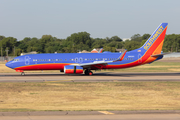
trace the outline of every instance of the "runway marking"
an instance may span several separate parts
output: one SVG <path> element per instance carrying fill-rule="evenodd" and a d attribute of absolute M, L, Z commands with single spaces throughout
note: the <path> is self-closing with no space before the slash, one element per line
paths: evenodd
<path fill-rule="evenodd" d="M 115 114 L 107 111 L 97 111 L 104 114 L 108 115 L 112 114 L 110 115 Z"/>
<path fill-rule="evenodd" d="M 63 82 L 70 81 L 74 82 L 74 79 L 69 79 L 67 80 L 57 80 L 51 81 L 45 80 L 45 82 Z"/>

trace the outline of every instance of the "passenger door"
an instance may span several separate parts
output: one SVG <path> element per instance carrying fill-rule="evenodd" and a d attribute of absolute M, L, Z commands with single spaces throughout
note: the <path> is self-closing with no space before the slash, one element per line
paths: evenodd
<path fill-rule="evenodd" d="M 29 56 L 25 56 L 25 65 L 29 65 L 30 64 L 30 60 Z"/>

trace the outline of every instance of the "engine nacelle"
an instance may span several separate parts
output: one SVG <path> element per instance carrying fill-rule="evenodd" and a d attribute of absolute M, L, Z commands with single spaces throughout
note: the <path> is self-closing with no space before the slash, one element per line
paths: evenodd
<path fill-rule="evenodd" d="M 71 65 L 66 65 L 68 66 L 64 66 L 64 73 L 67 74 L 82 74 L 83 72 L 83 67 Z"/>

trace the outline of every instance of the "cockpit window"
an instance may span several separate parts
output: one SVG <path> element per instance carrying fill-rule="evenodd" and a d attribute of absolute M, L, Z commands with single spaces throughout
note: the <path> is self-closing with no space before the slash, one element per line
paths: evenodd
<path fill-rule="evenodd" d="M 19 61 L 19 59 L 13 59 L 13 61 Z"/>

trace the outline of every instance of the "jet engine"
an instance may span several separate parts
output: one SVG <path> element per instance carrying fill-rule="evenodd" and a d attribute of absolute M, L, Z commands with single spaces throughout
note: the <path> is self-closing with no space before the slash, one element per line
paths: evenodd
<path fill-rule="evenodd" d="M 64 66 L 64 73 L 67 74 L 82 74 L 83 72 L 83 67 L 71 65 L 66 65 L 68 66 Z"/>

